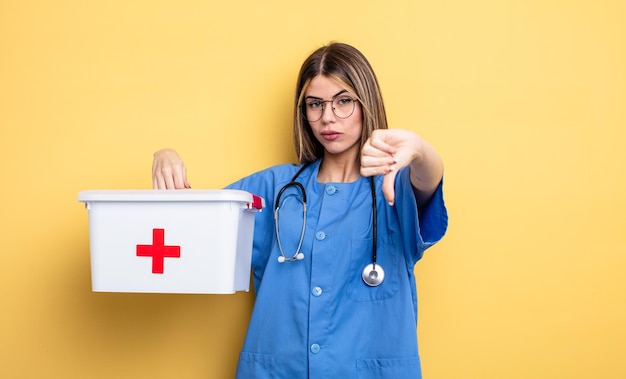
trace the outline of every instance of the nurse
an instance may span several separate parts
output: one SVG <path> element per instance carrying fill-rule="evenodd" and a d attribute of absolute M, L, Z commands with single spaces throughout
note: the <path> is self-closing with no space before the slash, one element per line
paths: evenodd
<path fill-rule="evenodd" d="M 414 267 L 426 249 L 444 237 L 448 219 L 443 197 L 443 165 L 440 156 L 432 146 L 411 130 L 388 129 L 385 110 L 377 79 L 369 63 L 360 51 L 347 44 L 332 43 L 313 52 L 303 63 L 297 80 L 293 128 L 296 154 L 300 163 L 279 165 L 260 171 L 231 184 L 228 188 L 248 191 L 264 198 L 272 211 L 256 213 L 252 265 L 256 301 L 237 367 L 237 379 L 259 378 L 422 378 L 417 339 L 417 301 Z M 174 149 L 165 149 L 154 153 L 152 186 L 156 189 L 189 189 L 184 163 Z"/>

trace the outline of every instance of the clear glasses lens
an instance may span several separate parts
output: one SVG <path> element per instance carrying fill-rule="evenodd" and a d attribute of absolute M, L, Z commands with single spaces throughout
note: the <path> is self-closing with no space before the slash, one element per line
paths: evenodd
<path fill-rule="evenodd" d="M 326 103 L 331 103 L 332 105 L 331 109 L 336 117 L 343 119 L 350 117 L 353 113 L 355 109 L 355 104 L 357 100 L 348 96 L 340 96 L 332 100 L 318 100 L 310 99 L 305 102 L 305 116 L 308 122 L 313 122 L 318 121 L 322 117 Z"/>

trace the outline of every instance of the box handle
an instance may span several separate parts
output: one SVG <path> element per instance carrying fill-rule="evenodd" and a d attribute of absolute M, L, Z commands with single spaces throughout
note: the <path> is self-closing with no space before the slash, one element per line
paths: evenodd
<path fill-rule="evenodd" d="M 248 203 L 248 209 L 256 209 L 261 210 L 264 206 L 264 199 L 258 196 L 254 195 L 252 195 L 253 197 L 252 203 Z"/>

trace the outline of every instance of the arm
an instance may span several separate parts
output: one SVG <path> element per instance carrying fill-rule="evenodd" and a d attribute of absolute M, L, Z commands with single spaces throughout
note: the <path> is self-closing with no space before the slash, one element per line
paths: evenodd
<path fill-rule="evenodd" d="M 186 168 L 184 163 L 175 150 L 171 149 L 163 149 L 154 153 L 153 160 L 152 171 L 153 189 L 175 189 L 192 188 L 187 180 Z"/>
<path fill-rule="evenodd" d="M 431 198 L 437 188 L 443 177 L 443 162 L 437 151 L 427 142 L 421 139 L 419 136 L 415 135 L 421 142 L 421 148 L 415 159 L 410 162 L 411 182 L 415 190 L 416 198 L 418 206 L 426 204 Z"/>
<path fill-rule="evenodd" d="M 427 142 L 415 133 L 410 131 L 397 129 L 382 129 L 374 131 L 364 146 L 361 155 L 361 172 L 362 176 L 385 175 L 383 183 L 383 192 L 387 201 L 392 205 L 395 199 L 394 182 L 397 171 L 401 168 L 410 165 L 411 181 L 414 188 L 418 206 L 424 205 L 432 196 L 443 177 L 443 162 L 436 150 Z"/>

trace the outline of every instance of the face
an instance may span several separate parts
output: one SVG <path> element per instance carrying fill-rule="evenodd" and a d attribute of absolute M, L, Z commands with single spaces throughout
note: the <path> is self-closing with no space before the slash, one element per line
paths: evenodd
<path fill-rule="evenodd" d="M 305 112 L 322 112 L 321 117 L 316 121 L 308 121 L 316 138 L 323 146 L 325 150 L 325 155 L 358 155 L 362 130 L 362 109 L 354 94 L 348 91 L 335 81 L 322 75 L 318 75 L 312 79 L 304 95 L 305 107 Z M 333 113 L 333 104 L 336 108 Z M 353 108 L 354 112 L 350 113 Z"/>

